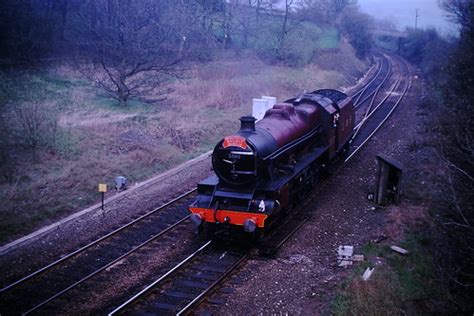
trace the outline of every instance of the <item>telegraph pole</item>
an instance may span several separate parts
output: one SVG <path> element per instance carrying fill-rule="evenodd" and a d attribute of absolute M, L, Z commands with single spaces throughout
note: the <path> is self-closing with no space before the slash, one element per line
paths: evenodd
<path fill-rule="evenodd" d="M 415 30 L 417 29 L 419 14 L 419 10 L 417 7 L 416 11 L 415 20 Z"/>

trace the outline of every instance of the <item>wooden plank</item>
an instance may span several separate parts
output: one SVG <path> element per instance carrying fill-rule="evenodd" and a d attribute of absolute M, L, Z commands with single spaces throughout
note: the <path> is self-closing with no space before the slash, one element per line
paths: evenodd
<path fill-rule="evenodd" d="M 364 261 L 364 255 L 353 255 L 352 258 L 353 261 L 355 261 L 359 262 Z"/>
<path fill-rule="evenodd" d="M 405 255 L 409 254 L 409 251 L 400 247 L 392 245 L 390 248 L 394 251 L 403 255 Z"/>
<path fill-rule="evenodd" d="M 362 276 L 362 280 L 365 281 L 369 280 L 369 279 L 371 276 L 374 270 L 374 268 L 372 268 L 368 267 L 365 271 L 363 275 Z"/>

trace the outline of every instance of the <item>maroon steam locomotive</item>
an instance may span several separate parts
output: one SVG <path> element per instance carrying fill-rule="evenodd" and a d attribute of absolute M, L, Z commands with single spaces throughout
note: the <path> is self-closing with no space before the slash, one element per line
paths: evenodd
<path fill-rule="evenodd" d="M 208 238 L 220 232 L 242 231 L 262 235 L 292 211 L 294 206 L 311 190 L 334 158 L 346 150 L 354 129 L 355 113 L 351 98 L 338 90 L 324 89 L 308 93 L 275 105 L 265 113 L 264 118 L 255 124 L 255 117 L 247 116 L 241 118 L 241 127 L 238 132 L 221 140 L 215 147 L 212 156 L 212 162 L 215 174 L 199 183 L 197 189 L 198 197 L 189 207 L 192 221 L 199 226 L 201 232 Z"/>

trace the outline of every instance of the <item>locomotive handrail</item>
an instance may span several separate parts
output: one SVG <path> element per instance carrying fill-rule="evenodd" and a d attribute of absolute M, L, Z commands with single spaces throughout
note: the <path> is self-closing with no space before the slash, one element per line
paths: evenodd
<path fill-rule="evenodd" d="M 275 151 L 267 156 L 263 158 L 264 161 L 278 158 L 278 157 L 289 149 L 298 145 L 306 140 L 311 137 L 320 132 L 321 124 L 317 125 L 313 130 L 306 134 L 288 143 Z"/>

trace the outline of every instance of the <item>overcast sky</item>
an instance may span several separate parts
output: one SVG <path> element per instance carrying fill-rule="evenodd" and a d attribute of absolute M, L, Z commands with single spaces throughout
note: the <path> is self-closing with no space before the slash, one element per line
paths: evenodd
<path fill-rule="evenodd" d="M 357 0 L 362 11 L 364 11 L 376 17 L 389 19 L 396 22 L 398 28 L 402 30 L 407 26 L 414 27 L 415 23 L 415 14 L 417 7 L 419 10 L 418 26 L 423 28 L 433 26 L 445 33 L 454 29 L 454 26 L 446 19 L 445 12 L 438 7 L 437 0 Z"/>

